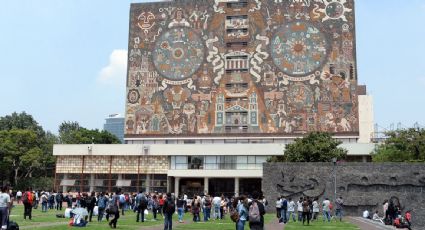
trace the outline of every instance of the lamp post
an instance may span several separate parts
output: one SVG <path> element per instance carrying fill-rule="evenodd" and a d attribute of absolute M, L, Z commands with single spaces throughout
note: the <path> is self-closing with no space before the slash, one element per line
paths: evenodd
<path fill-rule="evenodd" d="M 332 158 L 333 167 L 334 177 L 334 199 L 335 201 L 337 197 L 336 193 L 337 195 L 337 185 L 336 170 L 337 162 L 337 158 L 333 157 L 335 158 Z"/>

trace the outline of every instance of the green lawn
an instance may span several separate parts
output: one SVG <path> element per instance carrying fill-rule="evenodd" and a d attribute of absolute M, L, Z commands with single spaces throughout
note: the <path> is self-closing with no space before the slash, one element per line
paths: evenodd
<path fill-rule="evenodd" d="M 63 214 L 63 211 L 50 210 L 46 213 L 41 212 L 41 209 L 33 209 L 33 220 L 23 220 L 23 206 L 18 204 L 12 211 L 11 221 L 12 220 L 18 223 L 21 228 L 28 229 L 58 230 L 71 228 L 67 226 L 68 219 L 60 218 L 56 218 L 56 214 Z M 210 221 L 206 223 L 202 222 L 196 223 L 192 223 L 192 215 L 186 212 L 185 217 L 185 224 L 179 224 L 177 223 L 173 225 L 173 229 L 180 230 L 231 230 L 235 229 L 235 223 L 233 222 L 227 217 L 223 220 Z M 117 229 L 128 230 L 142 230 L 144 226 L 163 226 L 162 216 L 158 216 L 158 221 L 153 221 L 153 217 L 150 213 L 147 218 L 149 221 L 136 223 L 136 215 L 131 211 L 127 211 L 124 216 L 120 216 L 118 222 Z M 305 229 L 314 230 L 322 229 L 343 230 L 356 230 L 360 229 L 351 224 L 344 222 L 338 222 L 334 221 L 330 223 L 320 221 L 311 223 L 310 226 L 304 226 L 299 222 L 295 223 L 291 222 L 285 226 L 285 230 Z M 93 217 L 93 222 L 89 223 L 85 229 L 90 230 L 105 230 L 110 228 L 105 220 L 99 224 L 97 221 L 97 217 Z M 266 224 L 275 219 L 275 214 L 268 214 L 265 217 Z M 177 220 L 177 215 L 173 215 L 173 221 Z M 245 228 L 249 230 L 248 223 Z"/>

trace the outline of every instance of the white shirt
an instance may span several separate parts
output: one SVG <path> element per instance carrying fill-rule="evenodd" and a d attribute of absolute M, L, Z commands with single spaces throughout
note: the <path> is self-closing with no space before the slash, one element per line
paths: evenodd
<path fill-rule="evenodd" d="M 295 210 L 295 202 L 291 200 L 288 204 L 288 212 L 294 212 Z"/>
<path fill-rule="evenodd" d="M 302 202 L 298 201 L 297 202 L 297 210 L 298 212 L 302 212 L 303 211 Z"/>
<path fill-rule="evenodd" d="M 365 210 L 363 213 L 363 218 L 368 218 L 369 216 L 369 211 Z"/>
<path fill-rule="evenodd" d="M 372 219 L 375 220 L 380 220 L 381 219 L 377 213 L 374 214 Z"/>
<path fill-rule="evenodd" d="M 281 208 L 282 206 L 282 201 L 281 200 L 277 200 L 276 203 L 276 208 Z"/>
<path fill-rule="evenodd" d="M 324 211 L 330 211 L 330 206 L 329 208 L 330 202 L 329 200 L 324 200 L 322 204 L 323 210 Z"/>
<path fill-rule="evenodd" d="M 8 207 L 8 206 L 11 201 L 10 196 L 9 194 L 0 192 L 0 208 Z"/>
<path fill-rule="evenodd" d="M 312 206 L 313 204 L 313 212 L 319 212 L 319 205 L 317 201 L 313 201 Z"/>
<path fill-rule="evenodd" d="M 22 192 L 20 191 L 18 191 L 16 195 L 18 197 L 22 197 Z"/>
<path fill-rule="evenodd" d="M 220 207 L 221 199 L 221 198 L 216 196 L 216 197 L 213 198 L 212 203 L 215 205 L 213 206 Z"/>

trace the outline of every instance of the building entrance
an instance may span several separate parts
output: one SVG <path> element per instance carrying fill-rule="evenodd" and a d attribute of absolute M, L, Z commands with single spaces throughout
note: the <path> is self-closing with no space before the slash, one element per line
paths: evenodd
<path fill-rule="evenodd" d="M 235 192 L 235 179 L 231 178 L 218 178 L 214 179 L 212 178 L 210 179 L 209 180 L 209 194 L 215 196 L 220 196 L 223 194 L 226 196 L 233 196 Z"/>
<path fill-rule="evenodd" d="M 240 194 L 251 194 L 255 191 L 260 192 L 262 191 L 261 184 L 261 179 L 259 178 L 249 178 L 245 179 L 240 179 L 239 186 L 239 190 Z"/>
<path fill-rule="evenodd" d="M 179 194 L 185 194 L 189 196 L 189 197 L 193 197 L 195 195 L 200 195 L 204 193 L 204 179 L 202 178 L 182 178 L 181 180 L 180 178 L 180 183 Z"/>

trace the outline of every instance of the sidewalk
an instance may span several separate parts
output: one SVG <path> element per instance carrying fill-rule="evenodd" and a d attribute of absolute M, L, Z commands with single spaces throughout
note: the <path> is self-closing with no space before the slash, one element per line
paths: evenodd
<path fill-rule="evenodd" d="M 280 224 L 277 218 L 273 218 L 273 220 L 269 223 L 265 225 L 265 230 L 283 230 L 285 226 L 284 224 Z"/>
<path fill-rule="evenodd" d="M 396 228 L 392 226 L 382 224 L 382 223 L 375 221 L 367 219 L 360 217 L 347 217 L 346 220 L 351 223 L 357 226 L 362 230 L 395 230 Z"/>

